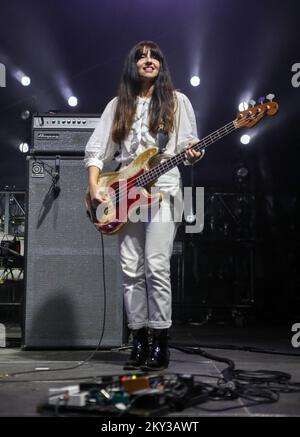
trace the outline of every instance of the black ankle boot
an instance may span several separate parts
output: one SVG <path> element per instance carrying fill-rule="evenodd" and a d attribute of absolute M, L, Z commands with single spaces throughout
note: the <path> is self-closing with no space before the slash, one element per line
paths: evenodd
<path fill-rule="evenodd" d="M 168 347 L 168 329 L 153 329 L 152 332 L 153 337 L 152 344 L 150 348 L 149 356 L 148 357 L 145 366 L 142 366 L 142 370 L 155 371 L 162 370 L 168 367 L 169 363 L 170 353 Z"/>
<path fill-rule="evenodd" d="M 149 351 L 148 340 L 148 334 L 147 329 L 148 328 L 144 327 L 137 330 L 132 330 L 133 338 L 133 346 L 129 360 L 124 364 L 124 370 L 134 370 L 139 369 L 143 365 L 145 365 L 146 360 L 148 356 Z"/>

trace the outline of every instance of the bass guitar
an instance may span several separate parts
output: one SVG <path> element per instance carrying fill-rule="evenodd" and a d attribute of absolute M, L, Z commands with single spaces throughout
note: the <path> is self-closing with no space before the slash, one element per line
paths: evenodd
<path fill-rule="evenodd" d="M 109 235 L 114 234 L 126 225 L 129 219 L 131 214 L 139 208 L 152 206 L 158 203 L 162 200 L 162 193 L 149 193 L 151 187 L 159 177 L 180 164 L 185 160 L 185 150 L 172 157 L 159 154 L 159 147 L 151 147 L 142 153 L 131 163 L 125 169 L 114 172 L 105 172 L 100 174 L 98 180 L 99 191 L 107 200 L 95 207 L 92 203 L 88 189 L 85 198 L 85 204 L 89 218 L 99 231 Z M 275 115 L 278 111 L 279 107 L 276 102 L 269 100 L 238 113 L 235 119 L 194 144 L 192 148 L 197 151 L 202 151 L 212 144 L 236 130 L 242 127 L 251 128 L 256 124 L 266 115 Z"/>

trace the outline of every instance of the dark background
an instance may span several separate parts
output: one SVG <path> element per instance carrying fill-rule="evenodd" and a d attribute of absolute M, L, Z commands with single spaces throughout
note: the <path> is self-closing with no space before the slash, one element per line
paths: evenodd
<path fill-rule="evenodd" d="M 245 302 L 250 305 L 249 292 L 243 285 L 252 275 L 257 313 L 271 316 L 276 320 L 290 317 L 294 322 L 299 313 L 299 279 L 297 262 L 299 231 L 299 123 L 300 89 L 292 86 L 292 65 L 300 61 L 299 1 L 179 0 L 122 0 L 22 1 L 11 0 L 0 8 L 0 60 L 7 68 L 7 88 L 0 88 L 0 188 L 9 187 L 26 189 L 26 156 L 18 151 L 19 142 L 31 142 L 31 119 L 21 120 L 21 112 L 28 109 L 31 114 L 55 109 L 63 112 L 100 113 L 109 99 L 115 96 L 124 58 L 132 46 L 140 40 L 149 39 L 157 42 L 166 55 L 175 86 L 190 98 L 196 113 L 200 138 L 235 118 L 239 102 L 273 93 L 281 108 L 275 118 L 267 117 L 250 131 L 236 132 L 210 148 L 205 157 L 194 169 L 194 185 L 205 187 L 206 199 L 205 231 L 200 235 L 192 237 L 180 232 L 178 237 L 188 249 L 185 253 L 185 260 L 188 264 L 184 278 L 181 270 L 177 272 L 185 290 L 184 297 L 176 297 L 178 303 L 198 303 L 199 307 L 207 304 L 207 299 L 197 294 L 201 284 L 207 283 L 206 293 L 213 297 L 210 306 Z M 16 80 L 15 73 L 20 70 L 31 77 L 31 85 L 25 88 Z M 67 106 L 66 90 L 80 99 L 77 108 Z M 245 181 L 239 182 L 236 173 L 243 163 L 249 172 Z M 241 133 L 248 133 L 253 136 L 251 143 L 243 146 L 239 140 Z M 193 74 L 199 74 L 201 81 L 200 87 L 192 87 L 188 81 Z M 182 168 L 185 185 L 190 185 L 191 170 Z M 248 260 L 249 253 L 254 256 L 254 274 Z M 188 256 L 198 260 L 192 269 Z M 223 287 L 209 280 L 218 277 Z M 245 255 L 239 253 L 245 243 Z M 233 244 L 240 240 L 239 250 Z M 221 193 L 216 202 L 214 193 Z M 237 287 L 232 295 L 232 283 Z M 229 285 L 224 292 L 225 279 Z M 187 316 L 196 317 L 191 311 Z"/>

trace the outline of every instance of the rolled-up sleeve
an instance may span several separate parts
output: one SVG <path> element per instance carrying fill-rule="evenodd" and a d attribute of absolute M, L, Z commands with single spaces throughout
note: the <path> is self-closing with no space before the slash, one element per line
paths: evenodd
<path fill-rule="evenodd" d="M 104 165 L 109 163 L 113 158 L 115 153 L 118 149 L 118 145 L 112 141 L 112 127 L 113 121 L 117 100 L 117 98 L 114 98 L 108 103 L 101 116 L 98 123 L 87 144 L 86 143 L 84 161 L 85 167 L 94 166 L 98 167 L 101 171 Z"/>

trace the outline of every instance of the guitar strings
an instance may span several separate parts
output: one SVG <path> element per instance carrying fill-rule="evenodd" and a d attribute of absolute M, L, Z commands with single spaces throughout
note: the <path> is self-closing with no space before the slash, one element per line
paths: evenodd
<path fill-rule="evenodd" d="M 135 186 L 136 186 L 136 182 L 142 183 L 141 187 L 148 184 L 159 177 L 160 170 L 158 170 L 158 167 L 163 170 L 169 170 L 179 164 L 184 158 L 187 148 L 185 150 L 146 172 L 142 175 L 134 178 L 130 181 L 130 184 L 126 184 L 126 189 L 124 186 L 121 190 L 118 186 L 114 191 L 114 194 L 110 195 L 109 201 L 116 205 L 116 202 L 120 203 L 121 200 L 128 197 L 128 191 Z M 237 129 L 241 127 L 250 114 L 249 113 L 239 119 L 235 119 L 227 124 L 221 128 L 208 135 L 202 139 L 197 143 L 191 147 L 193 150 L 200 151 Z M 254 113 L 255 117 L 263 115 L 261 111 L 259 114 L 255 114 Z M 169 165 L 172 161 L 172 166 Z"/>
<path fill-rule="evenodd" d="M 159 176 L 159 174 L 155 174 L 157 171 L 157 167 L 164 168 L 168 168 L 171 160 L 181 161 L 186 151 L 185 150 L 178 154 L 179 155 L 174 156 L 165 162 L 147 171 L 146 173 L 131 180 L 130 184 L 126 185 L 126 189 L 125 187 L 121 189 L 117 188 L 113 191 L 116 193 L 109 198 L 114 201 L 114 197 L 119 197 L 119 201 L 123 196 L 122 190 L 126 196 L 129 189 L 135 186 L 137 181 L 142 182 L 143 185 L 146 185 Z M 209 135 L 205 137 L 193 146 L 191 147 L 195 150 L 199 149 L 203 149 L 213 143 L 205 144 L 207 140 L 214 136 L 218 131 L 226 130 L 226 132 L 221 134 L 223 136 L 219 136 L 216 138 L 220 139 L 224 136 L 230 133 L 235 129 L 241 126 L 234 127 L 234 120 L 223 127 Z M 233 125 L 229 131 L 228 129 L 228 125 Z M 154 177 L 149 178 L 149 174 L 153 175 Z M 200 147 L 202 143 L 204 143 L 204 147 Z M 170 168 L 170 169 L 175 166 L 177 163 Z"/>
<path fill-rule="evenodd" d="M 200 151 L 217 141 L 241 126 L 243 124 L 244 118 L 246 119 L 253 113 L 249 112 L 244 116 L 239 119 L 236 119 L 219 129 L 208 135 L 201 140 L 192 147 L 195 151 Z M 161 173 L 161 174 L 165 174 L 165 170 L 169 170 L 180 163 L 180 161 L 184 159 L 184 157 L 186 150 L 162 163 L 140 176 L 135 179 L 136 182 L 142 182 L 142 186 L 146 185 L 159 177 L 160 175 L 160 169 L 164 170 Z M 253 115 L 257 117 L 264 114 L 260 112 Z M 267 112 L 268 108 L 267 109 L 265 112 Z"/>

